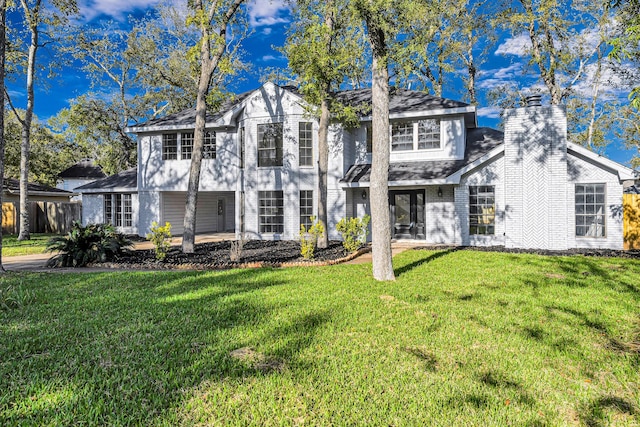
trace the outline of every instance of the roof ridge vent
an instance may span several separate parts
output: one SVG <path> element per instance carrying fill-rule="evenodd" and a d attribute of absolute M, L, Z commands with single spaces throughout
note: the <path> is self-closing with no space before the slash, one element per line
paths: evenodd
<path fill-rule="evenodd" d="M 525 98 L 526 100 L 527 107 L 538 107 L 542 106 L 542 104 L 541 100 L 542 96 L 540 94 L 536 94 L 534 95 L 530 95 Z"/>

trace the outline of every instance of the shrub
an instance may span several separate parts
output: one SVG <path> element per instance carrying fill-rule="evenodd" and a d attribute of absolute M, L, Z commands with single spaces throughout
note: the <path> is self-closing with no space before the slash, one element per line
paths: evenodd
<path fill-rule="evenodd" d="M 368 232 L 368 226 L 370 219 L 370 215 L 364 215 L 363 218 L 342 218 L 336 226 L 337 231 L 341 233 L 345 250 L 349 252 L 353 252 L 357 250 L 365 243 Z"/>
<path fill-rule="evenodd" d="M 7 287 L 0 287 L 0 310 L 7 311 L 13 309 L 19 309 L 35 301 L 35 297 L 33 293 L 20 287 L 9 286 Z"/>
<path fill-rule="evenodd" d="M 171 234 L 171 224 L 167 221 L 164 226 L 160 226 L 157 222 L 153 221 L 151 228 L 151 232 L 146 235 L 146 238 L 154 244 L 155 255 L 157 260 L 160 261 L 164 260 L 171 245 L 170 243 L 172 235 Z"/>
<path fill-rule="evenodd" d="M 47 263 L 48 267 L 81 267 L 93 262 L 104 262 L 110 260 L 124 249 L 133 243 L 122 234 L 116 231 L 114 226 L 110 224 L 89 224 L 85 227 L 76 221 L 73 225 L 71 231 L 65 236 L 56 236 L 47 241 L 46 252 L 60 252 L 59 254 L 49 259 Z"/>
<path fill-rule="evenodd" d="M 318 238 L 324 231 L 324 227 L 322 223 L 316 220 L 315 216 L 311 216 L 310 219 L 312 224 L 307 231 L 305 224 L 301 224 L 300 231 L 301 254 L 303 258 L 308 259 L 313 259 Z"/>

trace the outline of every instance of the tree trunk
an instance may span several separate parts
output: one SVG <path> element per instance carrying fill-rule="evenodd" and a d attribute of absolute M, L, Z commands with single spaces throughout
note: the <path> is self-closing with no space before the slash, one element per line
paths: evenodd
<path fill-rule="evenodd" d="M 323 225 L 324 231 L 318 238 L 317 247 L 324 248 L 328 247 L 328 232 L 327 228 L 328 220 L 327 197 L 327 191 L 328 183 L 327 179 L 328 167 L 328 135 L 330 120 L 329 99 L 325 97 L 321 103 L 321 113 L 319 123 L 318 159 L 318 193 L 317 197 L 318 203 L 318 221 Z"/>
<path fill-rule="evenodd" d="M 208 32 L 204 25 L 202 30 L 203 34 L 201 48 L 201 69 L 198 86 L 195 123 L 194 138 L 190 167 L 184 221 L 184 228 L 182 244 L 182 251 L 185 253 L 193 253 L 195 244 L 196 218 L 196 210 L 202 160 L 204 141 L 207 109 L 206 98 L 209 91 L 212 71 L 211 67 L 210 46 Z"/>
<path fill-rule="evenodd" d="M 21 149 L 20 172 L 20 230 L 18 240 L 30 240 L 29 222 L 28 193 L 28 180 L 31 128 L 34 106 L 34 80 L 36 56 L 38 45 L 38 31 L 36 23 L 30 22 L 31 41 L 28 52 L 27 75 L 27 106 L 24 119 L 21 123 L 22 125 Z M 24 10 L 25 14 L 32 13 L 28 10 Z"/>
<path fill-rule="evenodd" d="M 4 98 L 5 83 L 5 51 L 6 25 L 6 0 L 0 0 L 0 93 Z M 3 200 L 4 168 L 5 151 L 4 128 L 4 101 L 0 105 L 0 212 Z M 5 271 L 2 262 L 2 245 L 3 247 L 1 227 L 0 225 L 0 272 Z M 1 212 L 0 214 L 0 223 L 1 221 Z"/>
<path fill-rule="evenodd" d="M 388 66 L 384 36 L 380 30 L 376 31 L 369 28 L 376 40 L 372 40 L 373 50 L 372 91 L 372 126 L 373 144 L 370 186 L 372 237 L 372 248 L 373 278 L 380 281 L 396 280 L 392 264 L 391 235 L 388 184 L 388 176 L 390 152 Z"/>

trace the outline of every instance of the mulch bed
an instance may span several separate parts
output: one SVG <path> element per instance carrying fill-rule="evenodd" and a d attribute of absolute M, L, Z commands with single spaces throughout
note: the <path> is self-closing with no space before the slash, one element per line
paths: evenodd
<path fill-rule="evenodd" d="M 184 254 L 179 247 L 172 247 L 163 261 L 157 261 L 153 250 L 129 250 L 120 255 L 115 257 L 112 261 L 94 265 L 102 267 L 154 269 L 220 269 L 250 267 L 280 267 L 298 265 L 329 265 L 350 260 L 361 253 L 347 254 L 340 241 L 330 241 L 327 249 L 316 249 L 313 260 L 307 260 L 301 257 L 300 245 L 299 241 L 270 241 L 250 240 L 244 244 L 241 257 L 236 261 L 231 261 L 231 241 L 215 242 L 196 244 L 194 254 Z"/>
<path fill-rule="evenodd" d="M 537 249 L 524 249 L 506 248 L 503 246 L 489 246 L 485 247 L 475 246 L 420 246 L 413 249 L 438 250 L 465 250 L 487 252 L 497 252 L 519 254 L 532 254 L 550 256 L 571 256 L 578 255 L 598 257 L 610 257 L 631 258 L 640 259 L 640 250 L 624 250 L 602 249 L 572 249 L 561 251 Z"/>

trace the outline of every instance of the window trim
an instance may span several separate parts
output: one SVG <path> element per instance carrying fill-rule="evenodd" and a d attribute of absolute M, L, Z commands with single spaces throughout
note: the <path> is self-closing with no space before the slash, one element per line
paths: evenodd
<path fill-rule="evenodd" d="M 163 161 L 179 160 L 178 159 L 179 145 L 177 133 L 163 133 L 162 136 L 161 156 Z"/>
<path fill-rule="evenodd" d="M 181 156 L 180 157 L 181 160 L 190 160 L 192 157 L 193 150 L 195 138 L 195 132 L 181 132 L 179 140 L 179 144 Z M 185 141 L 190 141 L 190 144 L 185 144 Z"/>
<path fill-rule="evenodd" d="M 310 217 L 314 215 L 314 205 L 313 190 L 299 190 L 299 218 L 300 226 L 304 225 L 307 230 L 313 225 L 311 221 Z M 306 202 L 303 206 L 303 199 Z"/>
<path fill-rule="evenodd" d="M 298 127 L 298 135 L 299 157 L 298 155 L 299 162 L 299 166 L 304 168 L 309 167 L 313 167 L 314 154 L 313 145 L 313 122 L 299 122 Z M 309 153 L 309 155 L 303 154 L 303 150 Z M 308 162 L 303 163 L 303 159 L 308 159 Z M 305 141 L 305 145 L 303 147 L 303 141 Z M 302 129 L 307 127 L 309 129 Z"/>
<path fill-rule="evenodd" d="M 575 183 L 574 188 L 574 234 L 577 239 L 607 239 L 607 184 L 604 182 L 597 183 Z M 581 205 L 585 208 L 583 213 L 578 213 L 578 186 L 584 187 L 584 201 Z M 578 227 L 583 227 L 587 233 L 595 224 L 596 229 L 601 228 L 603 234 L 599 235 L 578 234 Z M 585 197 L 591 193 L 594 197 L 594 202 L 588 203 Z M 594 208 L 594 213 L 586 213 L 586 207 L 591 204 Z M 578 224 L 578 218 L 579 216 L 585 219 L 583 224 Z M 597 203 L 597 195 L 602 195 L 602 202 Z M 587 194 L 587 187 L 592 187 L 594 191 Z M 596 191 L 598 186 L 602 186 L 602 194 Z M 599 216 L 602 220 L 601 224 L 596 223 Z M 601 206 L 602 212 L 598 213 L 598 206 Z M 587 222 L 590 217 L 592 217 L 592 223 Z"/>
<path fill-rule="evenodd" d="M 257 124 L 257 167 L 261 168 L 270 167 L 282 167 L 283 163 L 284 123 L 282 122 L 272 122 L 268 123 L 261 123 Z M 267 147 L 261 146 L 261 142 L 265 140 L 265 131 L 261 131 L 262 126 L 266 129 L 275 129 L 274 144 Z M 275 159 L 272 159 L 271 156 L 261 156 L 261 153 L 269 153 L 273 151 L 275 154 Z M 269 160 L 268 164 L 263 162 L 265 162 Z"/>
<path fill-rule="evenodd" d="M 283 234 L 285 217 L 284 212 L 284 192 L 281 190 L 258 191 L 258 229 L 261 234 Z"/>
<path fill-rule="evenodd" d="M 470 185 L 468 188 L 468 197 L 469 205 L 468 214 L 469 226 L 468 230 L 470 236 L 496 236 L 496 198 L 495 185 Z M 489 198 L 493 199 L 490 205 L 485 200 Z M 485 202 L 481 203 L 477 199 L 483 198 Z M 476 190 L 476 194 L 473 194 L 472 188 Z M 473 204 L 473 197 L 477 198 Z M 479 232 L 482 228 L 486 232 Z M 474 206 L 476 211 L 474 212 Z"/>
<path fill-rule="evenodd" d="M 114 225 L 115 227 L 128 228 L 133 227 L 133 202 L 131 193 L 111 193 L 103 195 L 103 217 L 104 223 Z"/>

